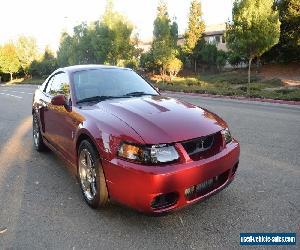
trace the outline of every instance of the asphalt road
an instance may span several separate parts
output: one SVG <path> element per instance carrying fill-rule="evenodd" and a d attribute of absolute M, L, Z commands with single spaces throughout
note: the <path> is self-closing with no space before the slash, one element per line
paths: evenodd
<path fill-rule="evenodd" d="M 23 86 L 5 87 L 0 87 L 0 249 L 228 249 L 239 248 L 239 232 L 296 232 L 299 240 L 300 226 L 300 107 L 284 105 L 264 104 L 253 102 L 191 97 L 182 98 L 204 107 L 218 114 L 228 122 L 233 134 L 241 143 L 241 157 L 237 178 L 228 188 L 203 202 L 161 217 L 153 217 L 144 215 L 117 204 L 112 204 L 101 210 L 92 210 L 84 202 L 75 178 L 70 175 L 63 162 L 50 152 L 40 154 L 33 150 L 31 139 L 31 103 L 34 86 Z"/>

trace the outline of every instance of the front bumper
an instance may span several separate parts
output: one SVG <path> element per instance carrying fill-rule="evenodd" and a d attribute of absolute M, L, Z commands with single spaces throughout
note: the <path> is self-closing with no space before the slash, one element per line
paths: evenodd
<path fill-rule="evenodd" d="M 217 154 L 209 158 L 197 161 L 193 161 L 185 158 L 179 163 L 163 166 L 146 166 L 133 163 L 118 159 L 110 161 L 103 160 L 102 162 L 106 178 L 110 198 L 140 211 L 148 213 L 160 213 L 183 207 L 204 199 L 223 189 L 234 179 L 239 160 L 240 148 L 238 142 L 234 140 L 228 144 Z M 210 179 L 217 180 L 206 192 L 195 193 L 187 195 L 187 190 Z M 166 206 L 153 206 L 154 201 L 159 195 L 170 194 L 175 194 L 175 201 Z"/>

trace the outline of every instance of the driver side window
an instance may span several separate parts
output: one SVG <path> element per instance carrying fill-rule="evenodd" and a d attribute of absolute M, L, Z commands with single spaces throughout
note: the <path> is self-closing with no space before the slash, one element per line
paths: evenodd
<path fill-rule="evenodd" d="M 60 73 L 55 75 L 50 79 L 46 91 L 46 93 L 52 96 L 61 95 L 61 94 L 64 95 L 67 100 L 69 99 L 70 95 L 70 88 L 69 81 L 68 77 L 66 73 Z"/>

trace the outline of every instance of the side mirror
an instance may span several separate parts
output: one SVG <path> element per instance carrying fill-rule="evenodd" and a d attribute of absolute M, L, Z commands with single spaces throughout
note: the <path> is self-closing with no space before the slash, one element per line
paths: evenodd
<path fill-rule="evenodd" d="M 56 95 L 58 96 L 54 96 L 51 100 L 51 104 L 53 105 L 60 106 L 64 106 L 66 104 L 66 100 L 64 95 Z"/>

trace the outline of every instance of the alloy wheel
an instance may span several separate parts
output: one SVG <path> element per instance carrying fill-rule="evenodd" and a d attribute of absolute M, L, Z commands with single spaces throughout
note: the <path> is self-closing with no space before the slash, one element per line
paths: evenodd
<path fill-rule="evenodd" d="M 40 133 L 38 121 L 36 117 L 34 115 L 33 122 L 33 140 L 36 147 L 40 146 L 39 145 Z"/>
<path fill-rule="evenodd" d="M 96 171 L 94 162 L 90 153 L 87 149 L 83 149 L 80 153 L 79 158 L 79 176 L 83 192 L 85 196 L 88 200 L 93 200 L 97 193 L 96 180 Z"/>

